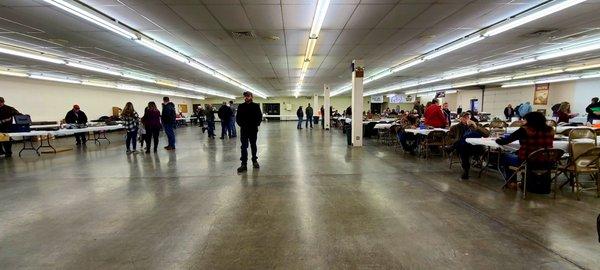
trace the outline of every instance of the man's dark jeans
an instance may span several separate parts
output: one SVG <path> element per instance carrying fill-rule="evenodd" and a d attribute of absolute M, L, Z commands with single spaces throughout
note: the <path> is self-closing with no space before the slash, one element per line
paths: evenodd
<path fill-rule="evenodd" d="M 258 160 L 257 153 L 257 147 L 256 143 L 257 139 L 257 131 L 251 131 L 242 130 L 240 131 L 241 149 L 241 157 L 240 159 L 243 165 L 247 165 L 248 155 L 248 151 L 247 151 L 249 144 L 251 148 L 252 157 L 252 161 L 254 162 Z"/>

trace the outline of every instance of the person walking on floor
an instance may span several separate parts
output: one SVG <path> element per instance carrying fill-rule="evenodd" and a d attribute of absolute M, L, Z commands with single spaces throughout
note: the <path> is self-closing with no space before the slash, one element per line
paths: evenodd
<path fill-rule="evenodd" d="M 236 125 L 235 121 L 236 109 L 234 106 L 234 103 L 232 99 L 230 102 L 229 100 L 229 107 L 231 111 L 231 116 L 229 122 L 229 130 L 231 137 L 232 138 L 238 137 L 237 136 L 237 132 Z"/>
<path fill-rule="evenodd" d="M 156 105 L 155 102 L 149 102 L 147 107 L 141 120 L 146 130 L 146 136 L 145 134 L 146 143 L 146 147 L 145 152 L 150 153 L 151 144 L 152 138 L 154 141 L 153 150 L 156 154 L 159 141 L 159 134 L 161 127 L 161 114 Z"/>
<path fill-rule="evenodd" d="M 10 106 L 5 105 L 5 101 L 3 97 L 0 97 L 0 133 L 7 133 L 11 131 L 12 127 L 13 117 L 20 114 L 16 109 Z M 9 140 L 4 142 L 0 142 L 0 155 L 4 155 L 7 159 L 8 158 L 12 157 L 12 143 L 9 138 Z"/>
<path fill-rule="evenodd" d="M 260 168 L 257 155 L 257 145 L 256 145 L 258 129 L 262 121 L 263 116 L 259 105 L 253 102 L 253 96 L 251 92 L 247 91 L 243 94 L 245 103 L 239 105 L 236 118 L 236 122 L 240 127 L 241 151 L 241 165 L 237 170 L 238 173 L 247 171 L 247 166 L 248 154 L 247 150 L 249 143 L 251 148 L 253 167 L 257 169 Z"/>
<path fill-rule="evenodd" d="M 127 102 L 121 114 L 122 119 L 124 122 L 125 129 L 127 133 L 126 134 L 126 153 L 128 154 L 136 152 L 137 144 L 137 135 L 139 127 L 139 115 L 135 110 L 131 102 Z"/>
<path fill-rule="evenodd" d="M 176 150 L 175 124 L 176 126 L 176 113 L 175 106 L 171 101 L 170 103 L 169 97 L 164 97 L 162 107 L 162 114 L 161 118 L 163 127 L 168 140 L 168 145 L 164 148 L 167 150 Z"/>
<path fill-rule="evenodd" d="M 211 104 L 206 104 L 205 116 L 206 118 L 207 125 L 207 129 L 208 135 L 210 139 L 214 139 L 215 137 L 215 120 L 214 109 Z"/>
<path fill-rule="evenodd" d="M 304 112 L 301 105 L 298 109 L 297 112 L 298 121 L 297 125 L 297 129 L 302 129 L 303 118 L 304 116 Z"/>
<path fill-rule="evenodd" d="M 224 139 L 227 134 L 229 138 L 231 138 L 231 131 L 229 125 L 229 120 L 230 122 L 232 116 L 232 112 L 229 106 L 227 106 L 227 102 L 223 102 L 222 106 L 220 107 L 218 111 L 218 115 L 221 121 L 221 124 L 222 130 L 220 139 Z"/>
<path fill-rule="evenodd" d="M 65 118 L 65 122 L 68 124 L 76 125 L 77 128 L 82 127 L 86 125 L 88 121 L 88 119 L 86 115 L 82 110 L 81 112 L 79 105 L 74 105 L 72 110 L 71 110 L 66 114 Z M 74 134 L 76 141 L 76 145 L 85 145 L 87 140 L 86 137 L 86 133 L 84 132 L 79 132 L 81 133 L 76 133 Z"/>
<path fill-rule="evenodd" d="M 306 112 L 306 122 L 305 127 L 308 128 L 310 122 L 310 128 L 313 129 L 313 109 L 309 103 L 305 110 Z"/>

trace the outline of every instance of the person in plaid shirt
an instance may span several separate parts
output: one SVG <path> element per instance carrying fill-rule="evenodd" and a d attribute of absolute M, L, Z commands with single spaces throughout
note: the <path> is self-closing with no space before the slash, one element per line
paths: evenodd
<path fill-rule="evenodd" d="M 122 112 L 121 116 L 127 133 L 126 138 L 126 153 L 128 154 L 136 152 L 138 127 L 139 127 L 139 117 L 133 106 L 132 102 L 127 102 Z M 133 148 L 133 150 L 130 149 Z"/>
<path fill-rule="evenodd" d="M 504 157 L 504 165 L 507 171 L 509 166 L 518 166 L 527 159 L 528 155 L 535 151 L 544 148 L 552 148 L 555 134 L 554 129 L 546 124 L 546 118 L 541 112 L 530 112 L 523 117 L 526 123 L 516 131 L 511 134 L 507 137 L 499 138 L 495 141 L 500 145 L 505 145 L 517 140 L 520 142 L 520 147 L 516 154 L 509 154 Z"/>

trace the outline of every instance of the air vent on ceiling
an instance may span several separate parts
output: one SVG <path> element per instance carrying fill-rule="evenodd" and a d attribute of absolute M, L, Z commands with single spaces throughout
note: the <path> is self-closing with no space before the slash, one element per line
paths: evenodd
<path fill-rule="evenodd" d="M 235 32 L 231 32 L 232 37 L 237 40 L 248 40 L 255 39 L 256 37 L 256 35 L 251 31 L 233 31 Z"/>

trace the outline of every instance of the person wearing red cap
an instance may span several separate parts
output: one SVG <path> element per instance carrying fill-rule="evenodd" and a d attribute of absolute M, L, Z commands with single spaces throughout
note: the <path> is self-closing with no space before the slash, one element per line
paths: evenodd
<path fill-rule="evenodd" d="M 73 109 L 68 112 L 65 117 L 65 123 L 70 124 L 78 126 L 83 126 L 88 123 L 88 119 L 86 115 L 82 110 L 81 112 L 79 105 L 73 105 Z M 76 145 L 86 144 L 86 140 L 85 133 L 81 132 L 83 133 L 76 133 L 74 134 L 76 139 Z"/>

